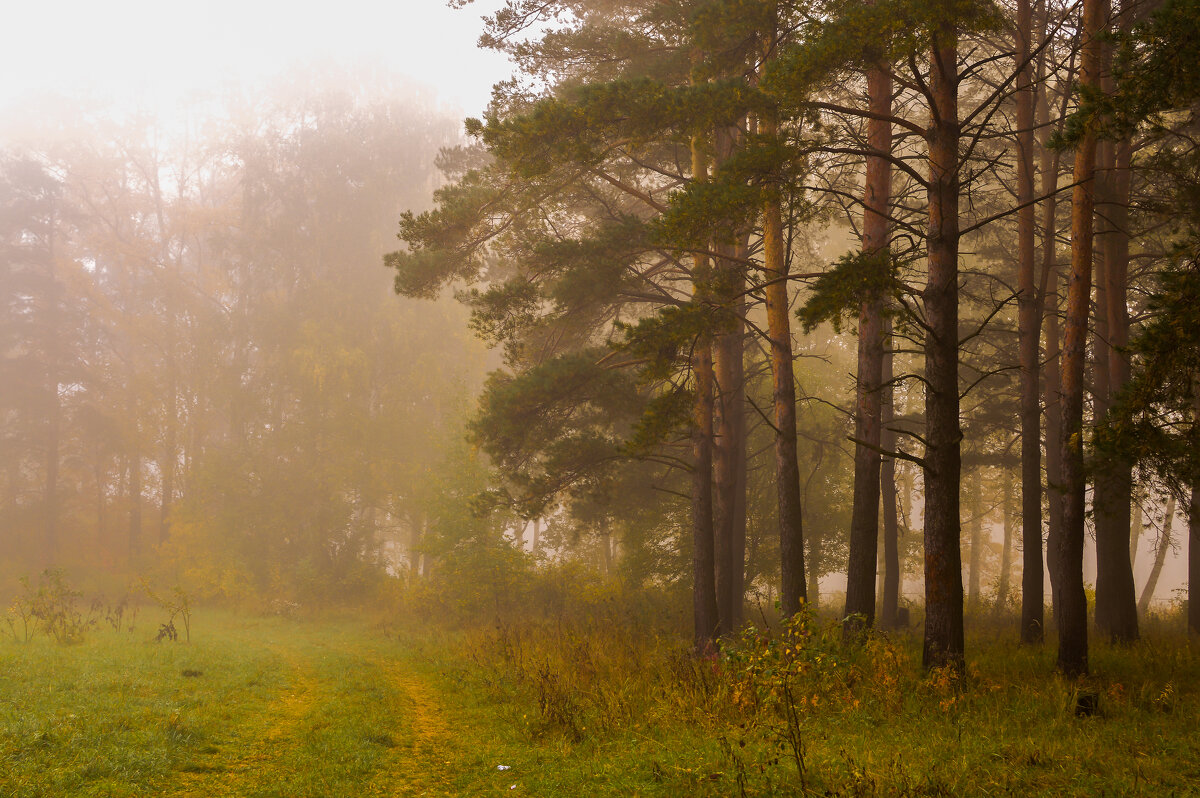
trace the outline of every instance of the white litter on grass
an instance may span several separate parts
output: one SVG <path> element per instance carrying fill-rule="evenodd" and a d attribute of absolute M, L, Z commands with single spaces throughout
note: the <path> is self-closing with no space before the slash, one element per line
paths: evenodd
<path fill-rule="evenodd" d="M 512 784 L 509 788 L 509 790 L 514 790 L 517 788 L 517 784 Z"/>
<path fill-rule="evenodd" d="M 497 770 L 502 771 L 508 770 L 511 769 L 511 766 L 501 764 L 497 766 Z"/>

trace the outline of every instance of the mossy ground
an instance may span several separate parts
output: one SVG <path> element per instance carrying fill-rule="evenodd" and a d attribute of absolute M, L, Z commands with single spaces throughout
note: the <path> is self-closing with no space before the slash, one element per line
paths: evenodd
<path fill-rule="evenodd" d="M 97 796 L 686 795 L 1033 795 L 1200 795 L 1200 645 L 1151 628 L 1143 642 L 1131 647 L 1094 646 L 1092 677 L 1079 683 L 1052 675 L 1053 647 L 1021 649 L 1000 636 L 972 640 L 966 677 L 920 672 L 916 639 L 904 635 L 845 650 L 832 632 L 814 626 L 800 652 L 782 641 L 751 636 L 729 657 L 695 660 L 674 639 L 621 623 L 506 625 L 473 633 L 398 633 L 359 619 L 287 620 L 204 612 L 194 618 L 192 643 L 154 643 L 151 633 L 92 630 L 81 644 L 0 642 L 0 796 Z M 1080 718 L 1071 710 L 1080 691 L 1099 695 L 1099 713 Z"/>

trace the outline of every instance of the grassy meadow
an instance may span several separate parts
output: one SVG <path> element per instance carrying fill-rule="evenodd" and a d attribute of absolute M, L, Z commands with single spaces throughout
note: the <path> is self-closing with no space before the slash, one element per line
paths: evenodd
<path fill-rule="evenodd" d="M 148 608 L 132 631 L 94 626 L 77 643 L 59 644 L 45 636 L 0 641 L 0 796 L 101 796 L 712 795 L 1200 795 L 1200 646 L 1151 624 L 1144 641 L 1126 649 L 1095 645 L 1092 676 L 1080 683 L 1051 675 L 1053 646 L 1022 650 L 1001 637 L 971 639 L 967 675 L 920 671 L 918 636 L 897 635 L 845 649 L 833 627 L 808 619 L 768 635 L 752 631 L 718 657 L 688 657 L 682 641 L 620 616 L 573 622 L 500 623 L 474 631 L 437 632 L 380 624 L 356 615 L 305 620 L 201 611 L 194 615 L 190 642 L 156 642 Z M 1098 711 L 1082 718 L 1074 711 L 1080 694 L 1095 694 Z"/>

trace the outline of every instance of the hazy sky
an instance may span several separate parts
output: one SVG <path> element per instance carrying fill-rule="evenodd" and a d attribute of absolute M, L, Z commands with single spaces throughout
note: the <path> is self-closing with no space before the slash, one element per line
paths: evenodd
<path fill-rule="evenodd" d="M 491 85 L 511 72 L 502 56 L 476 49 L 481 14 L 498 6 L 501 0 L 481 0 L 457 12 L 446 8 L 445 0 L 287 0 L 108 0 L 19 0 L 7 5 L 0 43 L 0 106 L 46 90 L 65 92 L 83 89 L 118 98 L 131 97 L 168 103 L 191 91 L 213 87 L 237 78 L 256 83 L 296 63 L 332 61 L 349 67 L 361 62 L 378 62 L 436 89 L 444 101 L 470 115 L 478 115 L 486 104 Z"/>

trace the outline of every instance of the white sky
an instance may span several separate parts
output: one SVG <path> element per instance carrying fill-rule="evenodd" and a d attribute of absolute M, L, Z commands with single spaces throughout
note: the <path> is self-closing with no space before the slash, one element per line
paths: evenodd
<path fill-rule="evenodd" d="M 485 107 L 492 84 L 509 76 L 511 70 L 503 56 L 476 48 L 481 14 L 494 10 L 501 0 L 483 0 L 454 12 L 442 0 L 110 0 L 17 0 L 7 5 L 0 33 L 0 108 L 49 90 L 69 94 L 82 90 L 118 99 L 152 99 L 167 105 L 187 94 L 239 79 L 253 85 L 299 63 L 331 62 L 346 66 L 373 61 L 434 89 L 444 103 L 477 117 Z"/>

